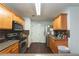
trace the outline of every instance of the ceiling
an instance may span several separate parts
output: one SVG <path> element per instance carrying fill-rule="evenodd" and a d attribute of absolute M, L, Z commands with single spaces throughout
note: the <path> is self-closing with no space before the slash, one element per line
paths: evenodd
<path fill-rule="evenodd" d="M 52 19 L 62 11 L 70 7 L 77 6 L 79 6 L 79 4 L 75 3 L 76 4 L 72 3 L 41 3 L 41 15 L 39 16 L 36 15 L 35 4 L 33 3 L 6 3 L 6 5 L 12 9 L 17 15 L 24 17 L 28 16 L 29 17 L 33 20 L 49 20 L 50 19 L 51 20 Z"/>

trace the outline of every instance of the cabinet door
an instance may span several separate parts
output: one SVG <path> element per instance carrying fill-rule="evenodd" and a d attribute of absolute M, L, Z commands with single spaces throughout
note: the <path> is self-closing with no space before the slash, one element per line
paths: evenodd
<path fill-rule="evenodd" d="M 67 14 L 63 14 L 61 18 L 61 21 L 62 29 L 67 30 Z"/>
<path fill-rule="evenodd" d="M 9 48 L 7 48 L 5 49 L 1 51 L 0 50 L 0 54 L 10 54 L 11 53 L 11 49 Z"/>
<path fill-rule="evenodd" d="M 15 21 L 20 24 L 23 25 L 24 25 L 24 20 L 23 20 L 17 16 L 15 15 L 13 15 L 13 21 Z"/>
<path fill-rule="evenodd" d="M 0 14 L 0 29 L 4 28 L 3 27 L 3 22 L 1 17 L 2 17 Z"/>
<path fill-rule="evenodd" d="M 11 12 L 6 9 L 7 8 L 1 5 L 0 6 L 0 12 L 1 10 L 0 15 L 0 29 L 12 29 L 12 21 L 11 16 Z"/>
<path fill-rule="evenodd" d="M 3 29 L 12 29 L 12 20 L 11 16 L 8 16 L 4 18 L 3 21 Z"/>
<path fill-rule="evenodd" d="M 11 46 L 12 51 L 11 52 L 12 54 L 16 54 L 19 53 L 19 43 L 16 43 Z"/>
<path fill-rule="evenodd" d="M 67 14 L 62 14 L 60 15 L 56 18 L 55 19 L 53 22 L 53 26 L 54 30 L 67 30 Z"/>
<path fill-rule="evenodd" d="M 55 30 L 57 29 L 61 29 L 61 16 L 60 16 L 56 18 L 53 23 L 53 26 Z"/>
<path fill-rule="evenodd" d="M 57 19 L 57 22 L 56 29 L 61 29 L 61 17 L 60 15 Z"/>
<path fill-rule="evenodd" d="M 52 52 L 54 53 L 58 53 L 58 51 L 55 41 L 52 39 L 50 39 L 49 44 L 49 46 Z"/>
<path fill-rule="evenodd" d="M 12 45 L 1 51 L 0 50 L 0 54 L 15 54 L 19 53 L 19 43 L 17 43 L 19 42 L 15 43 Z"/>

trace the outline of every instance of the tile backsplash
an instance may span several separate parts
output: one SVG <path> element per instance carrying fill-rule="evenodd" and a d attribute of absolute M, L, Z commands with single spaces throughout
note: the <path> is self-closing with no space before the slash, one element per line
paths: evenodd
<path fill-rule="evenodd" d="M 3 30 L 5 31 L 0 30 L 0 38 L 5 38 L 6 34 L 11 32 L 12 31 L 7 31 Z"/>
<path fill-rule="evenodd" d="M 0 31 L 0 38 L 5 38 L 5 32 L 4 31 Z"/>

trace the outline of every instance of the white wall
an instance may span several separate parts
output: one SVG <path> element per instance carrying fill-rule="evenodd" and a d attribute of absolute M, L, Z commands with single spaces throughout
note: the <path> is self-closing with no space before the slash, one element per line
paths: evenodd
<path fill-rule="evenodd" d="M 30 47 L 31 41 L 31 19 L 28 17 L 24 17 L 25 22 L 24 26 L 24 30 L 29 30 L 30 32 L 28 38 L 28 47 Z"/>
<path fill-rule="evenodd" d="M 68 45 L 70 50 L 72 54 L 79 54 L 79 31 L 78 33 L 79 29 L 78 25 L 79 21 L 79 7 L 69 7 L 69 8 L 64 10 L 66 14 L 67 13 L 68 14 L 67 18 L 67 22 L 68 30 L 70 30 L 70 38 L 68 40 Z"/>
<path fill-rule="evenodd" d="M 49 21 L 32 21 L 32 27 L 31 25 L 32 31 L 32 35 L 31 36 L 32 42 L 36 42 L 45 43 L 46 41 L 44 33 L 45 27 L 51 23 L 50 19 Z"/>
<path fill-rule="evenodd" d="M 31 28 L 31 19 L 28 17 L 24 17 L 25 22 L 24 29 L 26 30 L 30 30 Z"/>
<path fill-rule="evenodd" d="M 70 49 L 72 54 L 79 54 L 79 7 L 71 7 L 67 10 L 68 12 L 68 28 L 70 31 L 70 39 L 68 41 L 68 45 Z M 39 21 L 41 22 L 37 21 L 32 21 L 32 26 L 31 24 L 31 20 L 29 18 L 25 17 L 24 19 L 27 21 L 25 22 L 26 24 L 24 28 L 27 30 L 29 29 L 29 30 L 33 29 L 31 27 L 40 23 L 42 26 L 42 28 L 51 23 L 51 21 L 44 21 L 46 22 Z M 45 39 L 41 40 L 36 39 L 38 40 L 34 39 L 36 37 L 34 36 L 31 34 L 30 33 L 29 40 L 29 47 L 32 41 L 33 42 L 40 42 L 38 41 L 43 42 L 45 42 Z M 36 31 L 36 28 L 35 29 Z M 40 30 L 39 29 L 39 31 L 40 31 Z M 37 34 L 36 33 L 36 35 L 37 35 Z"/>
<path fill-rule="evenodd" d="M 70 29 L 70 38 L 68 38 L 68 45 L 71 52 L 71 54 L 79 54 L 79 31 L 78 33 L 79 29 L 79 24 L 78 26 L 79 22 L 79 7 L 69 7 L 69 8 L 62 11 L 62 13 L 67 13 L 67 26 L 69 31 Z"/>
<path fill-rule="evenodd" d="M 68 42 L 70 44 L 68 44 L 72 54 L 79 54 L 79 7 L 72 7 L 67 10 L 69 10 L 69 14 L 70 24 L 70 38 Z"/>

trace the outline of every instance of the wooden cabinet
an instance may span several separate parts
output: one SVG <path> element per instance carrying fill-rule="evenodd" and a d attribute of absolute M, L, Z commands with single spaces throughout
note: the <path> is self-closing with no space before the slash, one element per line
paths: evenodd
<path fill-rule="evenodd" d="M 20 17 L 18 16 L 14 13 L 8 8 L 4 5 L 2 4 L 0 4 L 0 29 L 12 29 L 12 21 L 16 21 L 18 23 L 22 25 L 24 25 L 24 20 Z"/>
<path fill-rule="evenodd" d="M 50 38 L 49 41 L 49 47 L 53 53 L 58 53 L 58 50 L 56 45 L 53 39 Z"/>
<path fill-rule="evenodd" d="M 19 53 L 19 43 L 17 43 L 13 44 L 10 48 L 12 49 L 11 52 L 11 53 L 15 54 Z"/>
<path fill-rule="evenodd" d="M 13 15 L 13 21 L 16 21 L 18 24 L 23 25 L 24 25 L 24 20 L 17 16 Z"/>
<path fill-rule="evenodd" d="M 2 27 L 3 25 L 2 29 L 12 29 L 12 20 L 11 16 L 9 16 L 5 17 L 2 21 Z"/>
<path fill-rule="evenodd" d="M 60 14 L 60 15 L 56 17 L 52 23 L 52 26 L 54 30 L 67 30 L 67 14 Z"/>
<path fill-rule="evenodd" d="M 4 28 L 3 27 L 3 22 L 2 21 L 4 20 L 1 20 L 1 15 L 0 18 L 0 29 Z"/>
<path fill-rule="evenodd" d="M 1 51 L 0 50 L 0 54 L 18 54 L 19 52 L 19 43 L 17 43 L 19 42 L 15 43 L 12 45 Z"/>
<path fill-rule="evenodd" d="M 63 39 L 61 40 L 54 39 L 51 37 L 47 40 L 49 40 L 49 44 L 48 45 L 52 52 L 54 53 L 58 53 L 58 48 L 56 47 L 60 45 L 64 46 L 68 46 L 68 41 Z"/>
<path fill-rule="evenodd" d="M 12 16 L 11 12 L 9 12 L 1 3 L 0 6 L 0 29 L 12 29 Z"/>

